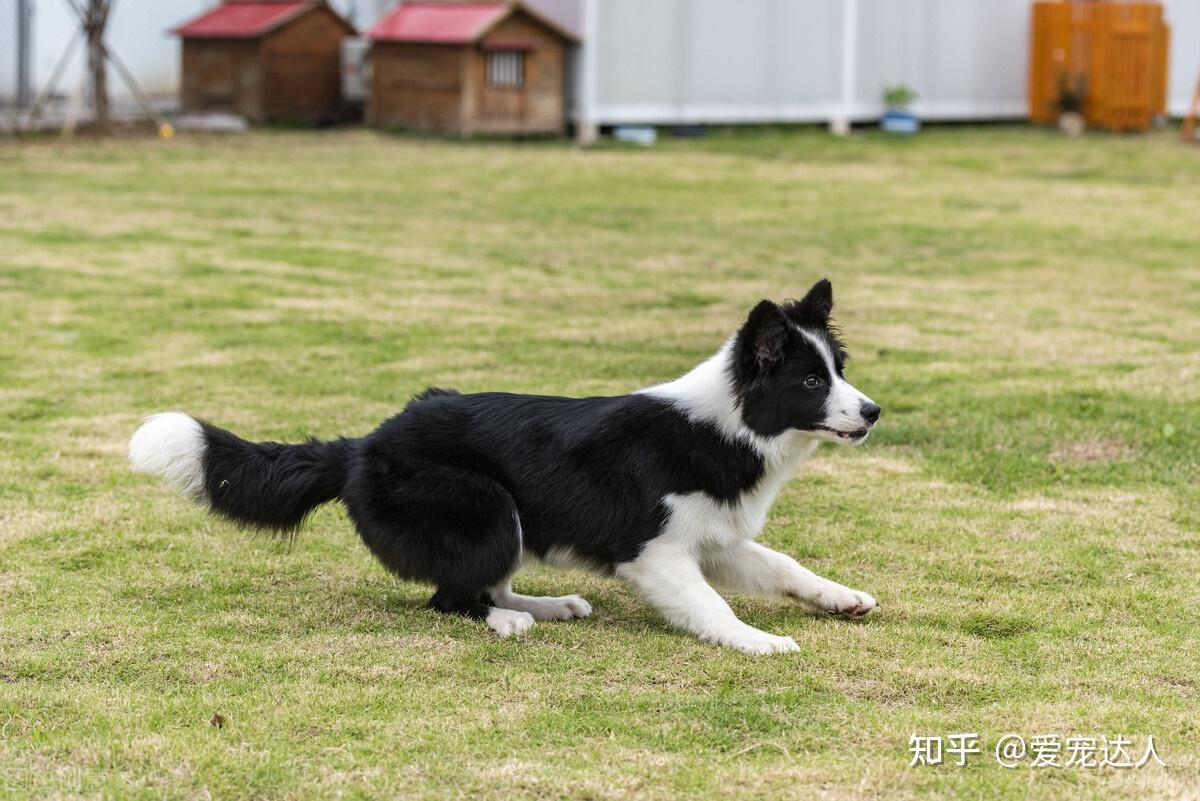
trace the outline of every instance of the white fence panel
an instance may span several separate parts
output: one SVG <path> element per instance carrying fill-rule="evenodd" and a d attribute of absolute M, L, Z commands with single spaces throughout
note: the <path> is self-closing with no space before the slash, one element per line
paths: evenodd
<path fill-rule="evenodd" d="M 732 122 L 776 120 L 811 121 L 827 119 L 839 97 L 840 32 L 843 10 L 838 4 L 811 0 L 748 0 L 734 4 L 724 0 L 657 0 L 652 5 L 634 0 L 593 0 L 597 5 L 597 28 L 591 41 L 596 49 L 595 116 L 603 123 L 628 122 Z"/>
<path fill-rule="evenodd" d="M 654 0 L 575 0 L 586 52 L 580 60 L 578 117 L 596 124 L 713 122 L 732 123 L 870 120 L 882 113 L 882 89 L 887 84 L 904 83 L 918 91 L 917 113 L 927 120 L 1021 118 L 1026 115 L 1031 0 Z M 1200 0 L 1165 0 L 1166 16 L 1172 29 L 1169 107 L 1174 115 L 1185 112 L 1200 66 Z M 843 36 L 846 21 L 852 28 Z"/>
<path fill-rule="evenodd" d="M 1179 117 L 1186 113 L 1200 73 L 1200 0 L 1165 0 L 1164 5 L 1167 22 L 1171 29 L 1171 49 L 1169 56 L 1168 112 Z"/>

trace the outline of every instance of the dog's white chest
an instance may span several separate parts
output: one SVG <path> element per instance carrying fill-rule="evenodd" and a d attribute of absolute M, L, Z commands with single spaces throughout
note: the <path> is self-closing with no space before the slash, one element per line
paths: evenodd
<path fill-rule="evenodd" d="M 668 538 L 697 545 L 727 545 L 739 540 L 754 539 L 761 531 L 771 504 L 759 498 L 747 497 L 736 503 L 724 503 L 715 500 L 703 493 L 696 492 L 685 495 L 670 495 L 666 499 L 671 515 L 664 534 Z"/>
<path fill-rule="evenodd" d="M 724 546 L 738 541 L 755 539 L 761 533 L 769 513 L 783 485 L 816 448 L 816 442 L 800 448 L 788 458 L 773 463 L 753 489 L 743 493 L 731 502 L 719 501 L 701 492 L 667 496 L 665 502 L 672 514 L 663 535 L 674 540 L 702 546 Z"/>

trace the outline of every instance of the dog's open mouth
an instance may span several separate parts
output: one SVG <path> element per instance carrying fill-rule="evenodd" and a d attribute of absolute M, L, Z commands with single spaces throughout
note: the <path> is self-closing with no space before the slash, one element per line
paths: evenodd
<path fill-rule="evenodd" d="M 863 439 L 869 434 L 869 428 L 862 428 L 846 431 L 839 430 L 822 426 L 821 429 L 829 432 L 835 434 L 838 438 L 851 441 L 855 441 Z"/>

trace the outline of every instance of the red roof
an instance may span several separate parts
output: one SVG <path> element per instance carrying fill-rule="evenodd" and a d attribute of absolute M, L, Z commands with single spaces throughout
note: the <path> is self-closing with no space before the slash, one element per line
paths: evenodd
<path fill-rule="evenodd" d="M 315 5 L 311 0 L 260 0 L 248 2 L 244 0 L 231 0 L 171 31 L 185 38 L 256 38 L 284 24 Z"/>
<path fill-rule="evenodd" d="M 554 22 L 513 0 L 506 2 L 403 2 L 381 18 L 366 35 L 371 39 L 377 41 L 465 44 L 476 42 L 509 14 L 518 11 L 530 16 L 569 41 L 576 41 L 576 36 Z"/>
<path fill-rule="evenodd" d="M 463 44 L 473 42 L 505 14 L 509 10 L 504 2 L 487 2 L 451 4 L 437 3 L 405 2 L 380 19 L 367 34 L 371 39 L 387 41 L 434 42 Z"/>

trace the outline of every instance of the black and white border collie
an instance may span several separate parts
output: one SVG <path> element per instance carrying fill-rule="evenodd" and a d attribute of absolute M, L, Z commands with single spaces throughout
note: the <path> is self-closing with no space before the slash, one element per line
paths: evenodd
<path fill-rule="evenodd" d="M 133 435 L 128 454 L 135 470 L 158 475 L 218 514 L 249 527 L 291 531 L 319 504 L 340 499 L 368 548 L 395 575 L 434 584 L 431 608 L 482 620 L 501 637 L 523 633 L 537 621 L 587 617 L 592 607 L 580 596 L 532 597 L 513 593 L 510 580 L 529 556 L 553 565 L 590 567 L 623 578 L 673 625 L 709 642 L 756 654 L 795 651 L 794 639 L 768 633 L 741 622 L 717 590 L 790 597 L 818 611 L 860 618 L 877 605 L 871 596 L 815 575 L 791 558 L 754 542 L 781 487 L 822 442 L 862 443 L 881 409 L 842 377 L 846 352 L 830 322 L 832 286 L 822 279 L 802 299 L 780 305 L 764 299 L 716 354 L 677 380 L 618 397 L 570 398 L 430 389 L 414 397 L 403 410 L 365 437 L 299 444 L 255 443 L 179 412 L 154 415 Z"/>

